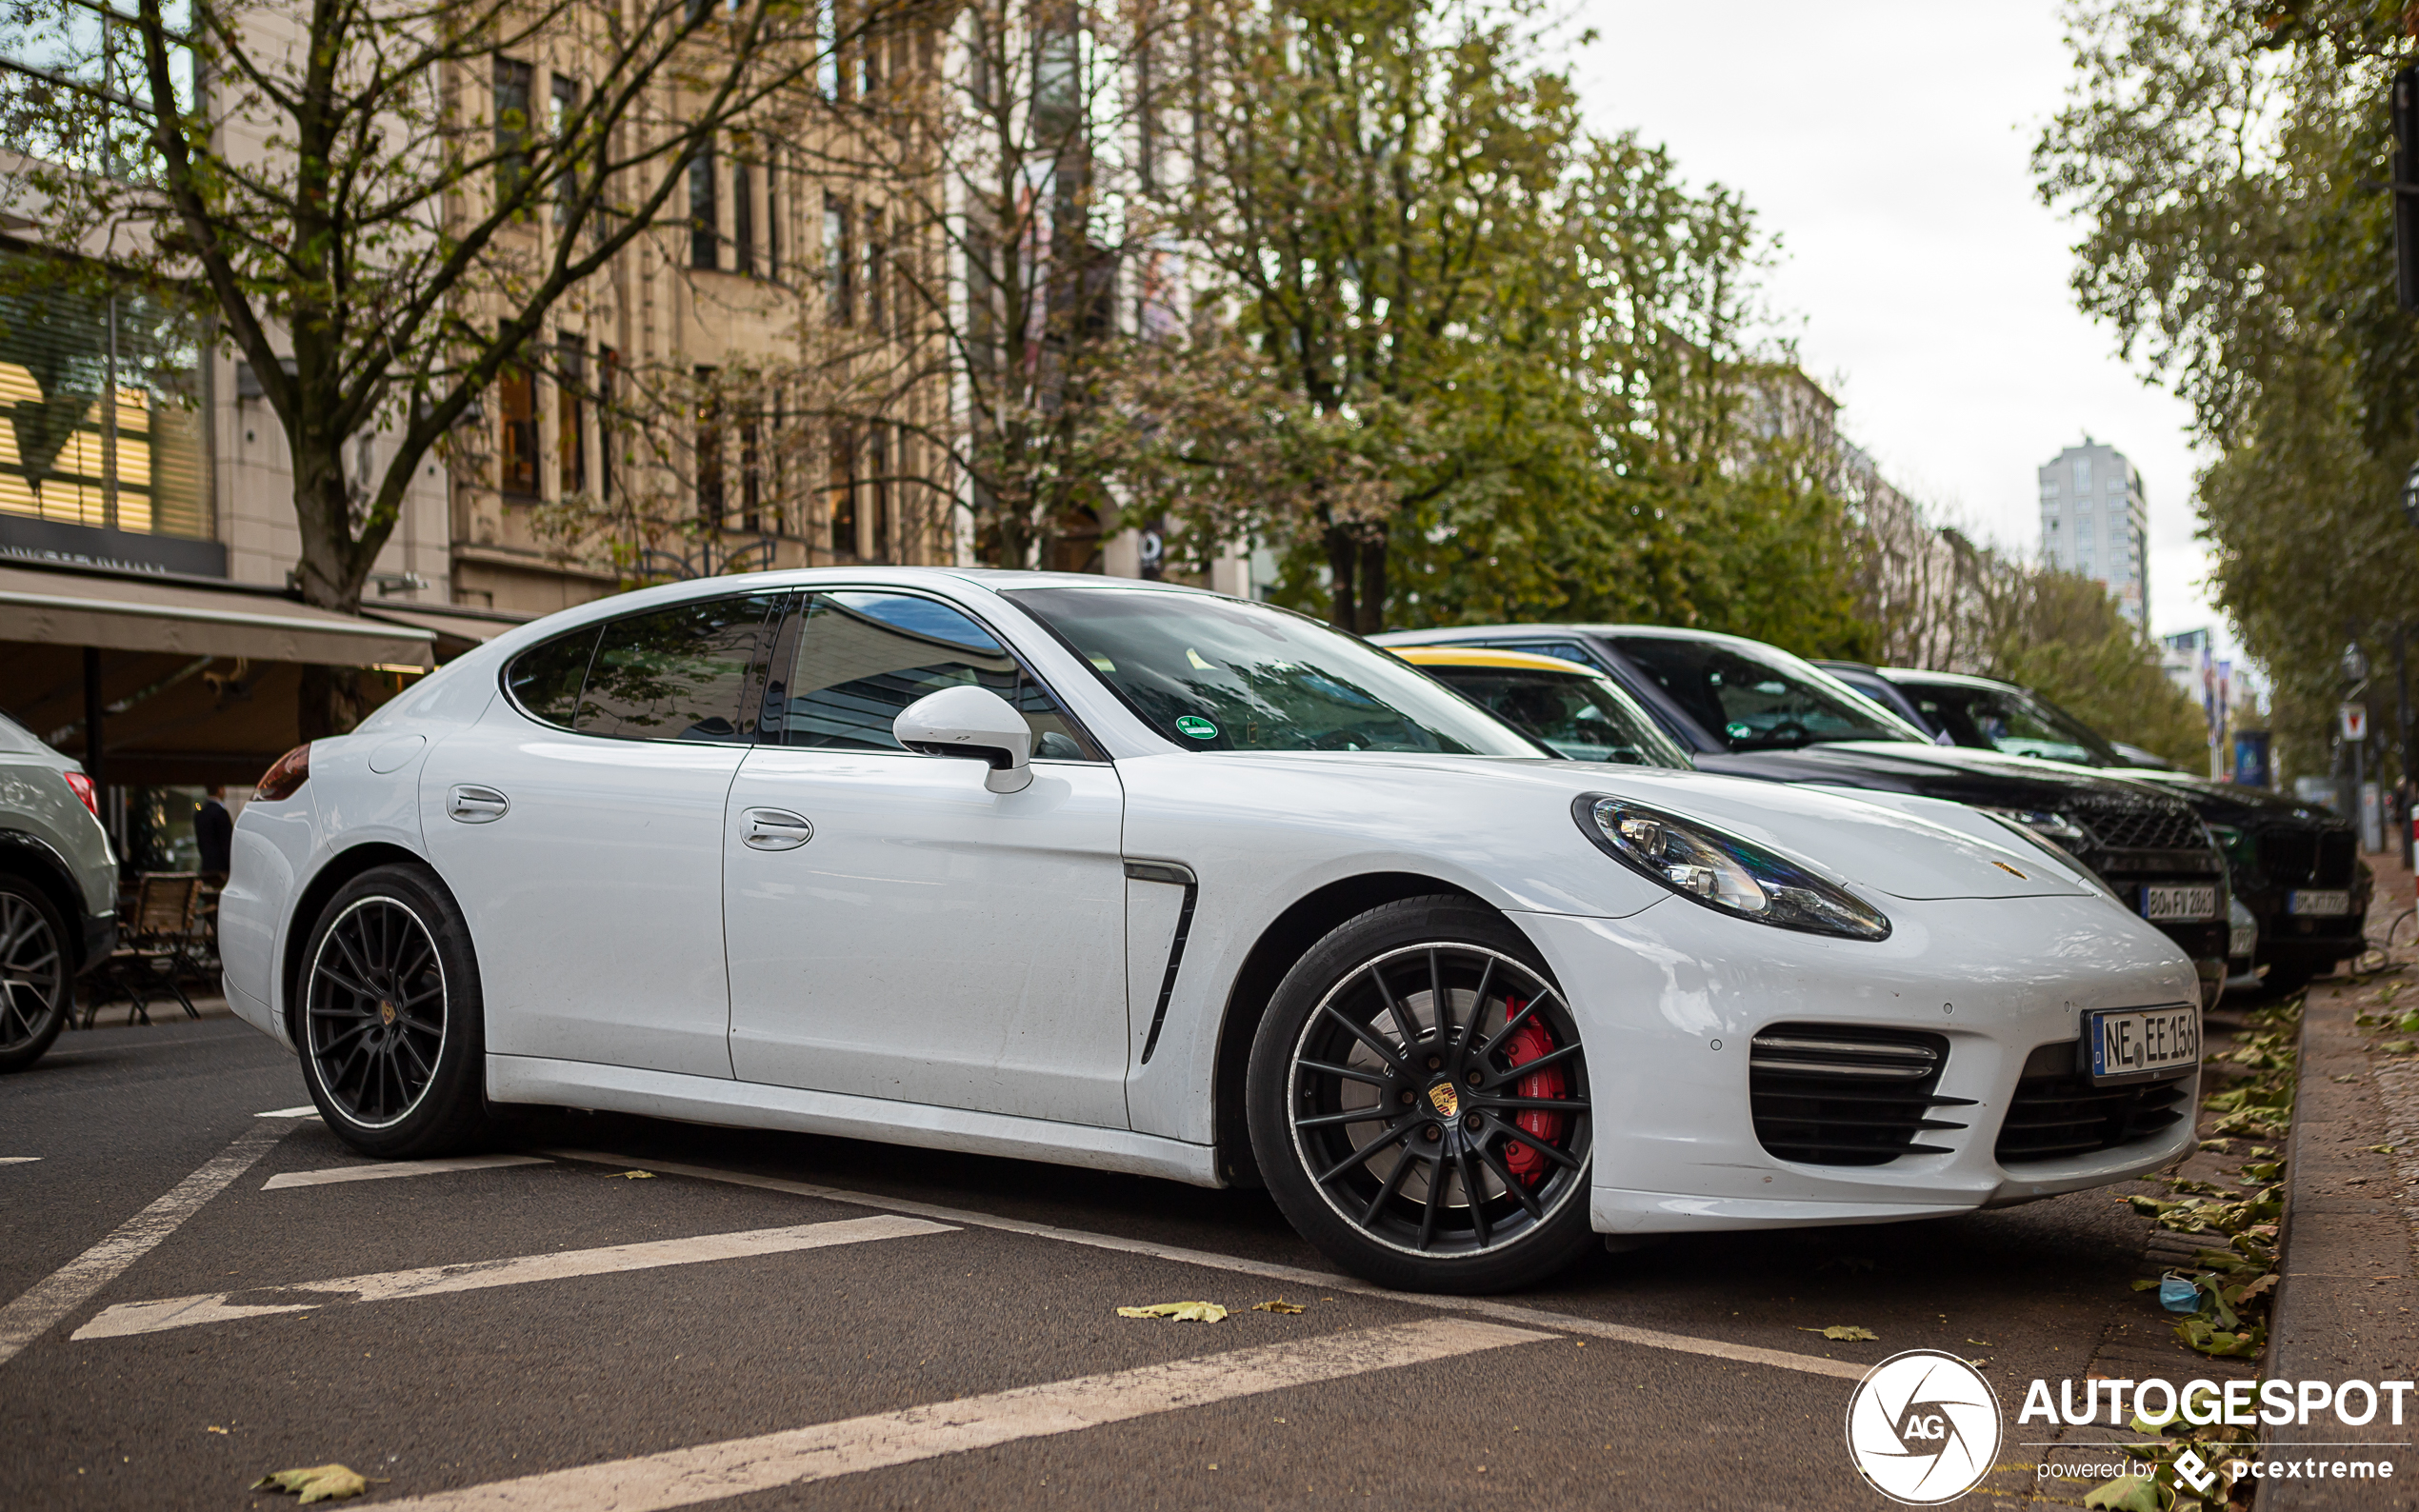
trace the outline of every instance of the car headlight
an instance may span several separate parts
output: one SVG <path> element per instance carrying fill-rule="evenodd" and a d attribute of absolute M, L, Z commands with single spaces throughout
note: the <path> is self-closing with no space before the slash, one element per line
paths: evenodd
<path fill-rule="evenodd" d="M 2256 850 L 2254 837 L 2235 826 L 2208 825 L 2206 828 L 2231 867 L 2249 869 L 2255 865 Z"/>
<path fill-rule="evenodd" d="M 2032 832 L 2064 846 L 2076 843 L 2089 844 L 2093 838 L 2089 831 L 2076 821 L 2060 812 L 1987 806 L 1986 811 L 2021 826 Z"/>
<path fill-rule="evenodd" d="M 1892 928 L 1887 917 L 1853 894 L 1784 857 L 1707 826 L 1622 799 L 1585 793 L 1574 802 L 1573 812 L 1584 833 L 1600 848 L 1677 894 L 1733 916 L 1780 927 L 1865 941 L 1886 940 Z"/>

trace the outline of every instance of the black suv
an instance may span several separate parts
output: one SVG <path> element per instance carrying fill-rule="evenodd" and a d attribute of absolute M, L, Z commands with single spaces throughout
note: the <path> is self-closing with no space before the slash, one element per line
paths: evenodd
<path fill-rule="evenodd" d="M 2274 991 L 2293 991 L 2365 949 L 2364 922 L 2373 883 L 2369 867 L 2357 858 L 2354 828 L 2337 816 L 2264 789 L 2213 783 L 2185 773 L 2140 768 L 2095 730 L 2045 698 L 2015 684 L 1966 675 L 1826 663 L 1843 681 L 1906 713 L 1924 727 L 1968 747 L 2009 752 L 2114 772 L 2174 793 L 2189 804 L 2216 836 L 2229 863 L 2231 890 L 2252 915 L 2258 931 L 2253 959 L 2268 968 L 2264 984 Z"/>
<path fill-rule="evenodd" d="M 2210 835 L 2187 802 L 2139 782 L 2114 780 L 2070 766 L 1945 746 L 1803 659 L 1760 642 L 1710 632 L 1634 626 L 1537 625 L 1463 627 L 1382 634 L 1375 643 L 1398 649 L 1421 646 L 1485 646 L 1554 656 L 1606 671 L 1690 752 L 1699 769 L 1766 780 L 1900 792 L 1956 802 L 2000 814 L 2069 853 L 2101 878 L 2124 905 L 2150 921 L 2194 959 L 2205 1006 L 2215 1003 L 2228 977 L 2227 868 Z M 1453 667 L 1425 668 L 1451 684 Z"/>

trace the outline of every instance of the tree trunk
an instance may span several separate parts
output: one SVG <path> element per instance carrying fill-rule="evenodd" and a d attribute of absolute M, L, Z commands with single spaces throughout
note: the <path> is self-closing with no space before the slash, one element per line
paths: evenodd
<path fill-rule="evenodd" d="M 1331 600 L 1330 624 L 1341 629 L 1354 630 L 1359 617 L 1356 605 L 1358 580 L 1358 544 L 1349 527 L 1336 524 L 1326 528 L 1324 539 L 1329 568 Z"/>
<path fill-rule="evenodd" d="M 342 439 L 305 434 L 294 447 L 294 501 L 302 542 L 296 578 L 305 604 L 349 616 L 358 611 L 368 568 L 379 545 L 356 540 L 352 530 L 350 491 L 342 468 Z M 296 712 L 299 738 L 306 742 L 349 732 L 370 712 L 360 667 L 306 665 L 300 681 Z"/>
<path fill-rule="evenodd" d="M 1387 577 L 1388 537 L 1383 525 L 1370 527 L 1359 542 L 1361 577 L 1358 608 L 1358 623 L 1352 627 L 1362 635 L 1372 635 L 1384 630 L 1388 590 Z"/>

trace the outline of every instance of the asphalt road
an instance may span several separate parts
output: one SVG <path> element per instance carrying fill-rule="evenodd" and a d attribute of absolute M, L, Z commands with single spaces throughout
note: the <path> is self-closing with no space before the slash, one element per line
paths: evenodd
<path fill-rule="evenodd" d="M 1332 1273 L 1260 1195 L 822 1139 L 561 1113 L 516 1131 L 527 1163 L 368 1180 L 278 1184 L 277 1177 L 365 1166 L 313 1119 L 256 1117 L 308 1102 L 291 1059 L 233 1020 L 72 1032 L 33 1070 L 0 1081 L 0 1345 L 94 1245 L 153 1243 L 0 1360 L 0 1507 L 230 1508 L 291 1503 L 245 1489 L 267 1470 L 340 1462 L 376 1480 L 365 1507 L 531 1477 L 509 1502 L 479 1496 L 425 1505 L 677 1505 L 746 1507 L 1464 1507 L 1884 1508 L 1842 1446 L 1851 1371 L 1916 1346 L 1987 1359 L 2009 1417 L 2030 1378 L 2077 1376 L 2110 1328 L 2134 1320 L 2146 1224 L 2103 1192 L 1921 1224 L 1677 1240 L 1640 1253 L 1595 1258 L 1556 1283 L 1473 1312 L 1267 1268 Z M 2017 1506 L 2037 1492 L 2024 1448 L 1966 1506 Z M 1218 1323 L 1121 1319 L 1117 1306 L 1197 1299 L 1233 1309 Z M 1867 1326 L 1878 1343 L 1830 1343 L 1807 1328 Z M 738 1233 L 719 1256 L 678 1242 Z M 135 1304 L 232 1293 L 221 1302 L 165 1308 Z M 1282 1295 L 1300 1315 L 1249 1310 Z M 364 1277 L 349 1290 L 286 1288 Z"/>

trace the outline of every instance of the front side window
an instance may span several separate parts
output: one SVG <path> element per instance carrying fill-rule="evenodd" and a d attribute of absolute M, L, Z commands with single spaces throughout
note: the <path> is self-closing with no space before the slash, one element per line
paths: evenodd
<path fill-rule="evenodd" d="M 1208 595 L 1160 590 L 1080 587 L 1012 590 L 1006 595 L 1047 626 L 1147 723 L 1182 748 L 1209 750 L 1412 751 L 1536 757 L 1538 748 L 1520 734 L 1382 651 L 1299 615 L 1255 604 Z"/>
<path fill-rule="evenodd" d="M 1928 737 L 1811 666 L 1776 649 L 1679 638 L 1620 636 L 1611 638 L 1615 647 L 1679 706 L 1684 712 L 1733 752 L 1794 748 L 1818 743 L 1860 740 L 1928 742 Z"/>
<path fill-rule="evenodd" d="M 908 594 L 846 590 L 815 594 L 800 627 L 790 666 L 767 691 L 767 709 L 778 712 L 783 745 L 850 750 L 903 751 L 891 729 L 895 720 L 911 703 L 946 687 L 970 685 L 990 688 L 1024 714 L 1034 734 L 1033 756 L 1043 759 L 1094 759 L 1058 704 L 987 629 L 951 606 Z"/>
<path fill-rule="evenodd" d="M 1426 668 L 1434 676 L 1504 721 L 1536 738 L 1568 759 L 1682 768 L 1692 765 L 1679 746 L 1653 726 L 1647 716 L 1602 678 L 1529 670 L 1441 666 Z"/>
<path fill-rule="evenodd" d="M 752 726 L 744 710 L 749 682 L 765 656 L 778 594 L 753 594 L 676 605 L 629 616 L 547 643 L 512 662 L 506 680 L 517 703 L 533 716 L 588 734 L 620 739 L 726 742 L 751 738 Z M 566 698 L 565 689 L 576 686 L 576 698 Z"/>

